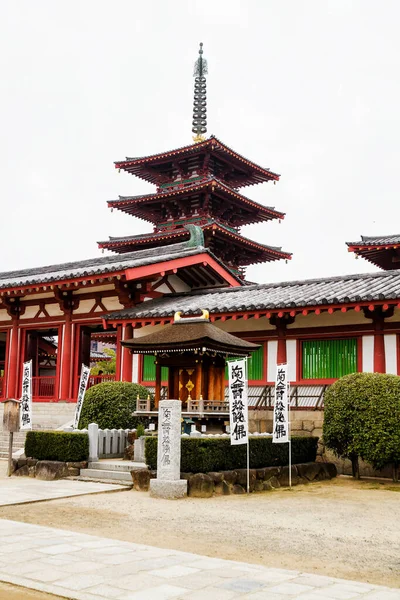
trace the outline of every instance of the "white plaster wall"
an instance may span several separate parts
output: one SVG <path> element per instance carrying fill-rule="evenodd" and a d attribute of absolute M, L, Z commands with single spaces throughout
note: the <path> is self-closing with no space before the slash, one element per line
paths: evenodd
<path fill-rule="evenodd" d="M 340 311 L 336 311 L 332 314 L 324 312 L 319 315 L 317 315 L 313 312 L 306 315 L 296 315 L 295 322 L 292 324 L 288 325 L 288 329 L 293 329 L 311 327 L 323 327 L 356 324 L 364 324 L 371 323 L 371 319 L 366 319 L 362 311 L 358 312 L 350 310 L 345 313 Z"/>
<path fill-rule="evenodd" d="M 225 331 L 232 333 L 239 332 L 264 331 L 275 331 L 275 327 L 270 324 L 266 317 L 261 317 L 263 318 L 257 319 L 252 318 L 247 320 L 240 319 L 235 321 L 231 319 L 224 322 L 218 320 L 213 324 Z"/>
<path fill-rule="evenodd" d="M 395 334 L 385 334 L 384 337 L 385 352 L 386 366 L 386 373 L 395 374 L 397 375 L 397 340 Z"/>
<path fill-rule="evenodd" d="M 370 335 L 362 336 L 362 372 L 373 372 L 373 366 L 374 344 L 374 336 Z"/>
<path fill-rule="evenodd" d="M 118 297 L 116 296 L 117 297 L 102 298 L 102 302 L 105 307 L 109 311 L 119 310 L 123 308 L 123 306 L 119 301 Z"/>
<path fill-rule="evenodd" d="M 385 323 L 389 322 L 393 323 L 398 322 L 400 322 L 400 309 L 397 307 L 395 307 L 393 316 L 385 319 Z"/>
<path fill-rule="evenodd" d="M 267 381 L 274 382 L 276 378 L 277 356 L 277 340 L 272 340 L 267 342 Z"/>
<path fill-rule="evenodd" d="M 83 294 L 99 292 L 104 291 L 115 290 L 115 286 L 112 284 L 108 284 L 110 285 L 95 286 L 88 288 L 85 286 L 77 290 L 74 290 L 74 294 L 72 295 L 79 295 Z"/>
<path fill-rule="evenodd" d="M 21 315 L 20 319 L 22 320 L 27 319 L 31 319 L 35 317 L 39 310 L 39 305 L 35 305 L 33 306 L 27 306 L 23 315 Z"/>
<path fill-rule="evenodd" d="M 133 354 L 132 357 L 132 382 L 135 383 L 139 383 L 139 355 L 137 354 Z"/>
<path fill-rule="evenodd" d="M 29 294 L 27 297 L 27 299 L 32 300 L 37 300 L 41 299 L 54 298 L 54 293 L 52 292 L 45 292 L 43 293 L 33 294 Z"/>
<path fill-rule="evenodd" d="M 1 309 L 0 312 L 0 321 L 11 321 L 12 319 L 12 317 L 8 315 L 7 310 L 5 309 Z"/>
<path fill-rule="evenodd" d="M 297 344 L 296 340 L 286 340 L 287 361 L 288 365 L 288 375 L 289 381 L 296 381 L 297 349 Z"/>
<path fill-rule="evenodd" d="M 53 303 L 55 304 L 47 304 L 46 306 L 46 310 L 51 317 L 56 316 L 63 316 L 64 313 L 61 311 L 58 303 Z"/>
<path fill-rule="evenodd" d="M 181 292 L 190 291 L 191 287 L 186 284 L 176 275 L 169 275 L 168 279 L 170 283 L 176 291 L 177 292 Z"/>
<path fill-rule="evenodd" d="M 95 304 L 95 300 L 93 299 L 84 299 L 86 300 L 81 300 L 79 306 L 75 311 L 74 309 L 74 314 L 84 314 L 89 313 Z"/>

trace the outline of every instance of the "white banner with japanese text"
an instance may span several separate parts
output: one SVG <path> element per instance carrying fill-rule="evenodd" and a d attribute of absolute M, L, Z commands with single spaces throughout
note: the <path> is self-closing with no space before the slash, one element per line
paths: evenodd
<path fill-rule="evenodd" d="M 80 415 L 89 378 L 90 372 L 90 368 L 83 364 L 82 365 L 79 385 L 78 396 L 73 425 L 74 429 L 77 429 L 78 427 Z"/>
<path fill-rule="evenodd" d="M 22 388 L 20 410 L 20 430 L 31 430 L 32 428 L 32 360 L 23 363 Z"/>
<path fill-rule="evenodd" d="M 288 368 L 287 364 L 277 365 L 276 383 L 275 386 L 275 399 L 273 417 L 273 443 L 289 443 L 289 437 L 288 406 Z"/>
<path fill-rule="evenodd" d="M 248 441 L 248 401 L 246 359 L 238 359 L 228 362 L 229 386 L 228 384 L 229 394 L 230 426 L 230 440 L 232 445 L 246 444 Z"/>

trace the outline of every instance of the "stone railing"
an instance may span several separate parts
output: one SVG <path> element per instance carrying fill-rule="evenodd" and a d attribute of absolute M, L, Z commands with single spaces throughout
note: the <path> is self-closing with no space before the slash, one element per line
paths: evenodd
<path fill-rule="evenodd" d="M 72 427 L 63 429 L 66 431 L 80 433 L 88 433 L 89 439 L 89 461 L 96 461 L 100 458 L 119 458 L 123 457 L 128 441 L 128 434 L 131 432 L 137 430 L 121 429 L 100 429 L 96 423 L 90 423 L 88 429 L 74 430 Z"/>
<path fill-rule="evenodd" d="M 196 413 L 224 413 L 229 414 L 229 402 L 214 401 L 201 399 L 199 400 L 187 400 L 187 408 L 181 412 Z"/>

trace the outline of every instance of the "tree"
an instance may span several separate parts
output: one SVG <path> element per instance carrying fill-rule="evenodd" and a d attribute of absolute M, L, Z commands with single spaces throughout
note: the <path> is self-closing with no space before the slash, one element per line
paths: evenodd
<path fill-rule="evenodd" d="M 86 391 L 79 422 L 79 429 L 87 428 L 90 423 L 97 423 L 100 429 L 128 429 L 136 427 L 140 422 L 146 426 L 149 423 L 147 418 L 134 417 L 133 414 L 136 409 L 137 395 L 141 398 L 147 398 L 148 394 L 148 389 L 138 384 L 125 382 L 105 382 L 91 387 Z"/>
<path fill-rule="evenodd" d="M 103 374 L 115 374 L 116 370 L 116 350 L 109 348 L 104 348 L 103 353 L 110 356 L 110 360 L 105 360 L 97 362 L 96 365 L 91 368 L 91 375 L 98 375 L 101 370 Z"/>
<path fill-rule="evenodd" d="M 323 435 L 324 443 L 339 456 L 351 458 L 353 466 L 353 475 L 359 478 L 358 465 L 358 457 L 372 464 L 375 468 L 379 469 L 388 464 L 393 464 L 393 478 L 396 482 L 398 478 L 398 467 L 400 460 L 400 377 L 395 375 L 375 373 L 358 373 L 342 377 L 330 387 L 325 394 L 325 410 Z"/>

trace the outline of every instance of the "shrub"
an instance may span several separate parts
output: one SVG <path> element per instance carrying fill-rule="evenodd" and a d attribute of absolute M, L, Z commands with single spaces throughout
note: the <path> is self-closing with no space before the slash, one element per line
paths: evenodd
<path fill-rule="evenodd" d="M 134 383 L 122 382 L 105 382 L 92 387 L 86 392 L 78 426 L 80 429 L 87 428 L 90 423 L 97 423 L 100 429 L 123 429 L 134 428 L 140 423 L 147 425 L 149 419 L 133 417 L 132 413 L 136 410 L 136 400 L 138 395 L 142 398 L 148 397 L 148 389 L 143 386 Z"/>
<path fill-rule="evenodd" d="M 202 473 L 230 470 L 247 467 L 247 454 L 246 445 L 231 446 L 229 438 L 181 438 L 181 472 Z M 288 450 L 288 444 L 273 444 L 271 438 L 259 437 L 250 437 L 250 468 L 261 468 L 271 466 L 280 466 L 287 465 L 289 461 Z M 318 437 L 292 437 L 292 464 L 315 461 L 318 441 Z M 145 444 L 145 460 L 151 469 L 157 469 L 157 437 L 147 437 Z"/>
<path fill-rule="evenodd" d="M 87 460 L 89 455 L 89 442 L 87 433 L 71 433 L 59 431 L 28 431 L 25 443 L 25 456 L 40 460 L 50 460 L 68 462 L 77 462 Z"/>
<path fill-rule="evenodd" d="M 332 449 L 337 455 L 351 458 L 354 464 L 355 459 L 358 455 L 378 469 L 388 464 L 393 464 L 393 478 L 397 480 L 397 472 L 400 459 L 400 377 L 395 375 L 375 373 L 359 373 L 343 377 L 332 385 L 325 394 L 325 408 L 323 438 L 326 446 Z"/>

